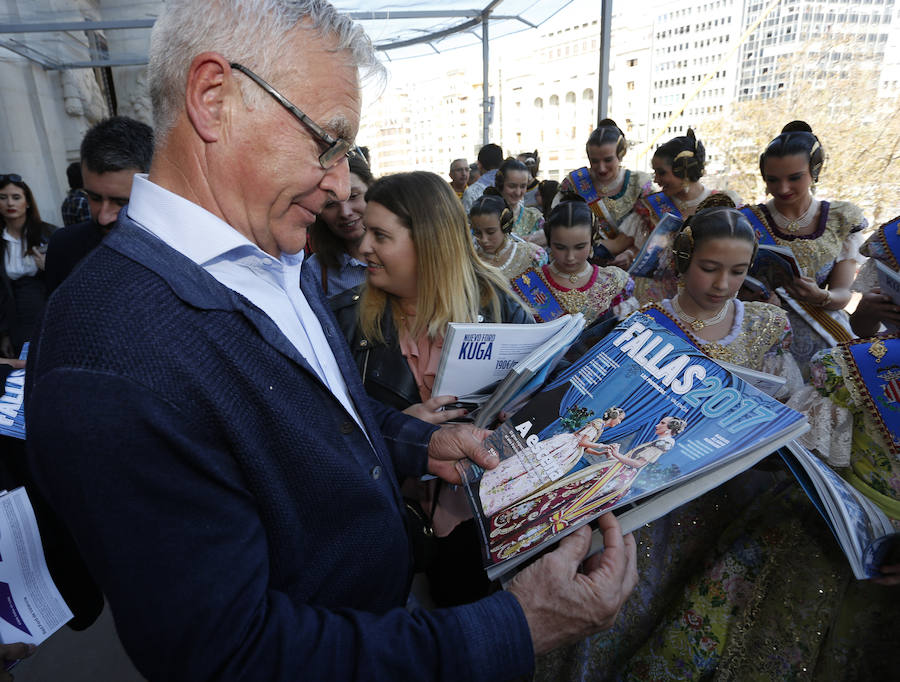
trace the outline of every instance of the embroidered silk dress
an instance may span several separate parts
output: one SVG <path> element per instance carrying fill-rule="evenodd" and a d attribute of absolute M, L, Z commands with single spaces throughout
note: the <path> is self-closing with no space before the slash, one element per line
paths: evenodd
<path fill-rule="evenodd" d="M 624 317 L 638 307 L 633 298 L 634 283 L 625 271 L 613 266 L 604 267 L 592 265 L 593 271 L 587 283 L 576 289 L 566 288 L 556 283 L 551 275 L 549 267 L 545 264 L 537 273 L 550 289 L 567 313 L 572 314 L 580 312 L 584 314 L 587 326 L 610 310 L 618 317 Z"/>
<path fill-rule="evenodd" d="M 814 278 L 820 287 L 826 284 L 836 263 L 846 260 L 853 260 L 861 264 L 864 260 L 859 250 L 863 238 L 862 232 L 868 223 L 861 210 L 852 203 L 841 201 L 822 201 L 816 230 L 808 235 L 793 235 L 782 231 L 777 225 L 766 205 L 761 203 L 754 207 L 756 214 L 760 216 L 777 244 L 791 248 L 798 262 L 805 272 L 806 276 Z M 800 366 L 804 369 L 815 352 L 831 345 L 810 324 L 807 317 L 786 305 L 794 335 L 791 351 Z"/>
<path fill-rule="evenodd" d="M 509 235 L 496 255 L 486 253 L 476 244 L 475 248 L 481 260 L 500 269 L 507 279 L 513 279 L 530 268 L 537 268 L 548 263 L 548 257 L 546 251 L 539 245 L 526 241 L 515 235 Z"/>
<path fill-rule="evenodd" d="M 572 179 L 572 173 L 568 174 L 560 184 L 558 197 L 565 193 L 575 192 L 586 199 L 600 222 L 601 229 L 597 241 L 604 238 L 604 234 L 611 236 L 620 231 L 622 223 L 633 211 L 641 198 L 650 194 L 653 180 L 649 174 L 625 169 L 621 170 L 621 182 L 610 196 L 602 196 L 600 189 L 590 180 L 586 167 L 572 172 L 579 174 L 581 179 L 578 183 Z M 596 194 L 604 206 L 591 205 L 591 200 Z M 584 188 L 581 183 L 590 183 L 590 187 Z M 611 225 L 609 218 L 613 221 Z"/>
<path fill-rule="evenodd" d="M 792 333 L 786 311 L 776 306 L 759 302 L 743 302 L 734 298 L 735 315 L 731 330 L 721 340 L 710 342 L 694 337 L 701 349 L 712 358 L 785 378 L 786 382 L 776 397 L 783 400 L 804 385 L 801 372 L 790 352 Z M 669 299 L 662 301 L 662 307 L 674 317 L 678 317 Z"/>

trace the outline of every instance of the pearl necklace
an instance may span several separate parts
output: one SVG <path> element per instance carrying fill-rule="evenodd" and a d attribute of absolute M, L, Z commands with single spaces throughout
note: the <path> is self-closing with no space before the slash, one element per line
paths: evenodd
<path fill-rule="evenodd" d="M 593 267 L 590 263 L 587 263 L 584 269 L 577 273 L 570 274 L 562 273 L 556 268 L 555 264 L 551 262 L 549 265 L 550 270 L 556 275 L 561 278 L 567 278 L 570 283 L 574 284 L 582 277 L 592 271 Z"/>
<path fill-rule="evenodd" d="M 699 331 L 708 326 L 711 326 L 722 321 L 726 316 L 732 302 L 730 298 L 719 311 L 711 317 L 704 320 L 697 317 L 692 317 L 686 314 L 679 304 L 678 300 L 679 296 L 676 296 L 671 299 L 672 306 L 678 317 L 688 323 L 695 331 Z"/>
<path fill-rule="evenodd" d="M 781 229 L 792 234 L 796 233 L 810 225 L 819 208 L 819 202 L 815 199 L 811 197 L 810 204 L 804 213 L 797 218 L 793 219 L 788 218 L 778 211 L 775 205 L 774 199 L 770 199 L 766 204 L 777 226 Z"/>

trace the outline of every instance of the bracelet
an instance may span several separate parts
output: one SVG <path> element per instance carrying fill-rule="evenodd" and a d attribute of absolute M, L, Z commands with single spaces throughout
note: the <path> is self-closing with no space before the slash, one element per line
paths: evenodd
<path fill-rule="evenodd" d="M 823 308 L 830 303 L 832 299 L 832 295 L 830 290 L 826 289 L 825 292 L 825 297 L 818 306 L 823 307 Z"/>

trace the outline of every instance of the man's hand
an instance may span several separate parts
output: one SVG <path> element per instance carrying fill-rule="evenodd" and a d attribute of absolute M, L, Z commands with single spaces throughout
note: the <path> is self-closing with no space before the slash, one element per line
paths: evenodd
<path fill-rule="evenodd" d="M 462 417 L 467 414 L 467 410 L 463 408 L 457 408 L 446 410 L 442 409 L 446 406 L 457 402 L 456 396 L 432 396 L 429 400 L 409 406 L 403 412 L 426 422 L 437 425 L 442 424 L 448 421 Z"/>
<path fill-rule="evenodd" d="M 26 658 L 31 655 L 36 649 L 35 645 L 31 644 L 20 643 L 0 644 L 0 676 L 0 682 L 11 682 L 14 678 L 4 667 L 15 661 Z"/>
<path fill-rule="evenodd" d="M 497 466 L 499 459 L 496 455 L 490 455 L 481 443 L 492 431 L 477 428 L 466 424 L 449 424 L 443 426 L 433 434 L 428 446 L 428 472 L 441 478 L 449 483 L 458 484 L 462 482 L 455 465 L 458 460 L 468 458 L 485 469 L 492 469 Z"/>
<path fill-rule="evenodd" d="M 530 629 L 535 653 L 541 654 L 611 627 L 623 603 L 637 583 L 635 542 L 631 533 L 623 537 L 618 522 L 610 512 L 597 519 L 603 535 L 605 550 L 585 561 L 579 573 L 579 567 L 591 544 L 590 527 L 584 526 L 562 540 L 557 549 L 545 555 L 517 575 L 507 588 L 520 602 Z"/>
<path fill-rule="evenodd" d="M 900 585 L 900 564 L 894 564 L 892 565 L 884 565 L 880 567 L 882 577 L 872 579 L 872 582 L 882 585 L 889 586 L 896 586 Z"/>

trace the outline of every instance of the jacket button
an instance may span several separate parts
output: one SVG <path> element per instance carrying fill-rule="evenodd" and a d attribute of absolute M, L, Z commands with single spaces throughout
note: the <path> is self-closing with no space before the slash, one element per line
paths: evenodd
<path fill-rule="evenodd" d="M 371 469 L 370 474 L 373 480 L 378 480 L 381 475 L 381 468 L 378 464 Z"/>
<path fill-rule="evenodd" d="M 353 301 L 355 301 L 359 300 L 360 296 L 358 295 L 354 295 L 352 298 Z"/>
<path fill-rule="evenodd" d="M 364 348 L 365 347 L 368 345 L 368 341 L 365 339 L 363 339 L 359 341 L 359 346 Z"/>
<path fill-rule="evenodd" d="M 354 430 L 354 426 L 353 422 L 346 421 L 341 424 L 340 429 L 341 433 L 346 435 L 352 433 Z"/>

